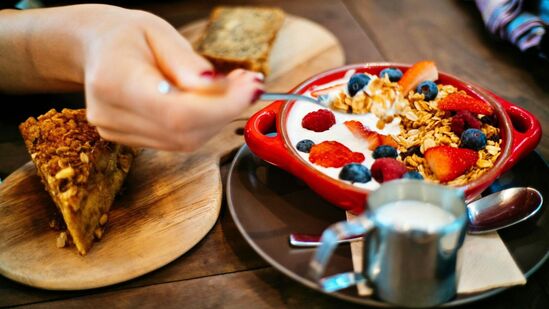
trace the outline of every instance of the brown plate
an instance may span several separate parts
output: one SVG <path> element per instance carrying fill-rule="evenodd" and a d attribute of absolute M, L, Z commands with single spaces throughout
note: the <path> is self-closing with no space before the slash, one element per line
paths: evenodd
<path fill-rule="evenodd" d="M 291 278 L 309 287 L 322 292 L 306 274 L 309 261 L 315 249 L 294 249 L 288 245 L 288 235 L 292 232 L 314 233 L 318 234 L 331 224 L 345 219 L 345 213 L 322 199 L 295 177 L 263 161 L 252 154 L 247 146 L 243 146 L 235 157 L 228 177 L 226 194 L 230 211 L 235 223 L 246 240 L 258 254 L 277 269 Z M 543 211 L 526 221 L 510 228 L 500 231 L 500 235 L 520 268 L 527 277 L 537 270 L 549 256 L 549 212 Z M 545 196 L 549 196 L 549 187 L 542 177 L 549 174 L 549 166 L 535 151 L 521 161 L 510 171 L 500 177 L 485 193 L 490 193 L 511 187 L 522 186 L 530 186 L 536 188 Z M 336 250 L 326 274 L 342 272 L 352 270 L 350 246 L 341 246 Z M 356 288 L 350 288 L 341 292 L 327 294 L 356 303 L 384 307 L 390 305 L 374 297 L 364 297 L 357 294 Z M 478 293 L 459 296 L 442 306 L 453 306 L 473 302 L 496 294 L 506 289 L 500 288 Z"/>

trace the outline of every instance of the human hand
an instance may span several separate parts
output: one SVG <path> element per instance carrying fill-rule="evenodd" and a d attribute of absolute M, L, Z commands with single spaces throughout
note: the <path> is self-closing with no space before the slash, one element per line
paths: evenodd
<path fill-rule="evenodd" d="M 240 70 L 234 71 L 226 77 L 216 77 L 210 63 L 195 53 L 189 43 L 170 25 L 160 18 L 148 13 L 100 5 L 88 5 L 86 12 L 87 16 L 81 22 L 85 41 L 83 65 L 88 120 L 95 125 L 103 138 L 128 145 L 176 151 L 193 151 L 214 135 L 258 98 L 262 92 L 262 85 L 257 73 Z M 161 93 L 158 88 L 163 81 L 168 81 L 173 85 L 168 93 Z M 93 20 L 93 24 L 86 24 L 87 19 Z"/>

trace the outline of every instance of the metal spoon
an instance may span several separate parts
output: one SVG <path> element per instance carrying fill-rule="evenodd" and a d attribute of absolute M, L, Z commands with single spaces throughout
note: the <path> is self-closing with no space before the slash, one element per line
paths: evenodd
<path fill-rule="evenodd" d="M 479 199 L 467 205 L 469 221 L 468 230 L 468 234 L 481 234 L 491 232 L 508 227 L 526 220 L 537 213 L 542 208 L 543 202 L 543 198 L 540 192 L 535 189 L 528 187 L 517 187 L 508 189 L 494 193 Z M 297 247 L 315 247 L 320 245 L 321 235 L 317 235 L 296 233 L 292 233 L 289 237 L 290 245 Z M 341 240 L 339 243 L 354 242 L 352 241 L 362 240 L 363 236 L 359 236 Z"/>
<path fill-rule="evenodd" d="M 270 93 L 266 92 L 260 96 L 259 100 L 264 101 L 269 101 L 284 100 L 288 101 L 293 100 L 298 100 L 305 101 L 313 103 L 320 105 L 324 107 L 330 107 L 330 98 L 328 94 L 320 95 L 316 100 L 315 98 L 297 94 L 279 93 Z"/>

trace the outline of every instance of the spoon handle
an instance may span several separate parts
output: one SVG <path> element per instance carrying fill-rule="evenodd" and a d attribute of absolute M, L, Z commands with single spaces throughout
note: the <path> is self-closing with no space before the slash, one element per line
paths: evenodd
<path fill-rule="evenodd" d="M 287 100 L 285 101 L 296 100 L 302 100 L 314 103 L 321 105 L 323 105 L 322 103 L 315 99 L 310 97 L 296 94 L 280 93 L 273 93 L 265 92 L 267 93 L 263 93 L 260 97 L 260 100 L 266 101 Z"/>
<path fill-rule="evenodd" d="M 292 233 L 289 237 L 289 241 L 291 246 L 296 247 L 316 247 L 320 246 L 321 242 L 321 235 L 306 234 L 296 233 Z M 357 236 L 340 240 L 338 243 L 348 243 L 364 239 L 362 236 Z"/>

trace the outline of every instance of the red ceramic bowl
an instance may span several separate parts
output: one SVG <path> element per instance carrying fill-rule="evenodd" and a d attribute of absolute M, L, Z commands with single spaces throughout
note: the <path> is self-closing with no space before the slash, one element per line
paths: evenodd
<path fill-rule="evenodd" d="M 370 190 L 359 188 L 350 184 L 333 178 L 320 172 L 303 159 L 289 142 L 288 134 L 286 130 L 287 115 L 293 105 L 294 101 L 275 101 L 251 117 L 246 126 L 245 131 L 246 143 L 253 153 L 264 160 L 289 172 L 303 180 L 313 190 L 325 199 L 339 207 L 354 213 L 361 213 L 367 206 L 365 202 Z M 501 147 L 502 152 L 493 168 L 475 180 L 458 188 L 464 191 L 468 200 L 472 199 L 493 183 L 496 178 L 510 168 L 519 160 L 534 149 L 541 139 L 541 127 L 538 120 L 529 112 L 500 98 L 491 92 L 447 74 L 439 72 L 439 79 L 437 83 L 453 85 L 461 90 L 492 105 L 499 120 L 499 125 L 502 141 Z M 347 71 L 353 69 L 357 72 L 365 72 L 376 75 L 383 69 L 389 67 L 396 67 L 404 71 L 410 66 L 390 63 L 371 63 L 351 65 L 338 68 L 317 75 L 307 80 L 295 88 L 292 92 L 300 94 L 304 93 L 313 86 L 324 84 L 343 77 Z M 276 136 L 267 136 L 268 132 L 277 132 Z"/>

